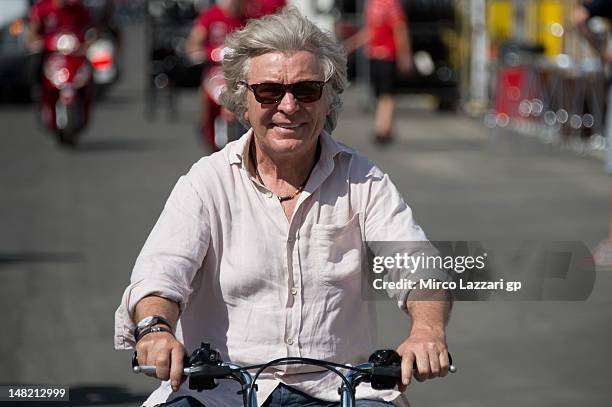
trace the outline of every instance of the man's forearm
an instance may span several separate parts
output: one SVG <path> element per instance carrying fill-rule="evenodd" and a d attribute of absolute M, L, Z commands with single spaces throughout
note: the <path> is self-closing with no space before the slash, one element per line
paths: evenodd
<path fill-rule="evenodd" d="M 187 39 L 185 47 L 187 54 L 193 54 L 198 53 L 203 51 L 203 45 L 207 35 L 207 30 L 200 26 L 194 26 Z"/>
<path fill-rule="evenodd" d="M 172 333 L 162 331 L 153 333 L 149 330 L 149 334 L 144 334 L 137 343 L 135 347 L 138 355 L 138 361 L 140 365 L 152 366 L 156 367 L 155 375 L 162 380 L 170 380 L 173 391 L 178 391 L 182 379 L 183 361 L 185 354 L 184 346 L 174 337 Z M 146 317 L 155 315 L 160 316 L 167 320 L 172 326 L 172 330 L 174 330 L 179 314 L 179 308 L 178 304 L 170 300 L 157 296 L 149 296 L 142 299 L 137 303 L 134 314 L 135 323 Z"/>
<path fill-rule="evenodd" d="M 40 34 L 41 28 L 41 24 L 36 21 L 32 20 L 29 25 L 26 38 L 27 45 L 31 50 L 35 50 L 35 49 L 38 44 L 42 39 L 42 35 Z"/>
<path fill-rule="evenodd" d="M 411 46 L 410 37 L 407 25 L 408 24 L 402 23 L 396 26 L 393 31 L 394 35 L 394 39 L 396 43 L 397 49 L 399 55 L 410 55 L 412 54 L 411 50 Z"/>
<path fill-rule="evenodd" d="M 144 318 L 148 316 L 156 315 L 162 317 L 172 324 L 172 328 L 175 329 L 179 314 L 179 307 L 176 302 L 157 296 L 147 296 L 138 302 L 135 308 L 134 317 L 134 323 L 136 323 Z"/>
<path fill-rule="evenodd" d="M 397 351 L 402 359 L 402 391 L 409 385 L 413 374 L 420 380 L 430 379 L 436 377 L 442 377 L 447 374 L 449 365 L 449 358 L 447 349 L 445 328 L 449 318 L 452 305 L 452 298 L 449 292 L 445 290 L 415 290 L 411 291 L 406 302 L 407 308 L 412 320 L 411 331 L 408 337 L 398 346 Z"/>
<path fill-rule="evenodd" d="M 407 299 L 407 308 L 412 320 L 412 332 L 421 329 L 425 329 L 443 334 L 449 319 L 452 306 L 452 297 L 447 290 L 412 290 Z"/>
<path fill-rule="evenodd" d="M 367 43 L 369 40 L 370 34 L 368 28 L 362 28 L 359 32 L 346 40 L 343 45 L 347 53 L 350 54 Z"/>

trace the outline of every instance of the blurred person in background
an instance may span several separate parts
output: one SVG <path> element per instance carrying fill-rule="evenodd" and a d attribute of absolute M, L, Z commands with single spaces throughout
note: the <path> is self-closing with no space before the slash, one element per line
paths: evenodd
<path fill-rule="evenodd" d="M 28 44 L 33 51 L 38 51 L 42 50 L 44 44 L 44 40 L 54 35 L 60 30 L 67 30 L 76 35 L 81 42 L 85 41 L 85 37 L 87 30 L 92 24 L 92 18 L 90 13 L 80 0 L 38 0 L 31 8 L 29 19 L 29 27 Z"/>
<path fill-rule="evenodd" d="M 190 59 L 195 63 L 202 63 L 206 64 L 202 73 L 202 88 L 200 101 L 201 111 L 200 125 L 205 133 L 210 124 L 207 122 L 210 109 L 209 102 L 204 89 L 205 79 L 212 65 L 218 63 L 219 55 L 215 56 L 213 54 L 221 49 L 227 35 L 233 31 L 243 26 L 246 22 L 243 12 L 243 0 L 221 0 L 202 11 L 195 21 L 186 42 L 186 51 Z"/>
<path fill-rule="evenodd" d="M 594 17 L 602 17 L 607 19 L 609 23 L 612 23 L 612 0 L 593 0 L 584 2 L 584 4 L 576 8 L 572 15 L 572 22 L 585 37 L 604 62 L 608 64 L 612 63 L 612 50 L 606 39 L 599 39 L 594 36 L 588 26 L 589 21 Z M 606 169 L 612 172 L 612 167 Z"/>
<path fill-rule="evenodd" d="M 195 21 L 187 40 L 186 45 L 186 51 L 193 60 L 199 62 L 212 61 L 212 54 L 215 49 L 222 47 L 227 34 L 243 26 L 245 22 L 245 18 L 243 12 L 243 4 L 242 0 L 221 0 L 202 11 Z"/>
<path fill-rule="evenodd" d="M 362 46 L 366 45 L 366 52 L 370 65 L 370 79 L 377 100 L 376 107 L 374 130 L 374 138 L 377 143 L 385 144 L 393 140 L 393 119 L 395 107 L 396 79 L 398 74 L 407 75 L 412 68 L 412 54 L 407 19 L 400 0 L 368 0 L 365 7 L 364 28 L 344 42 L 346 52 L 351 53 Z"/>
<path fill-rule="evenodd" d="M 246 0 L 244 7 L 244 14 L 246 19 L 260 18 L 266 15 L 273 14 L 279 11 L 286 6 L 286 0 Z"/>
<path fill-rule="evenodd" d="M 257 18 L 280 11 L 286 4 L 286 0 L 220 0 L 203 11 L 196 20 L 188 37 L 186 45 L 186 51 L 194 61 L 210 61 L 214 49 L 222 46 L 226 36 L 234 30 L 243 26 L 247 19 Z"/>
<path fill-rule="evenodd" d="M 90 12 L 92 15 L 93 22 L 98 33 L 107 32 L 111 34 L 118 47 L 121 48 L 122 42 L 121 30 L 117 15 L 118 7 L 118 0 L 85 0 L 85 5 L 89 7 Z"/>
<path fill-rule="evenodd" d="M 92 16 L 82 2 L 82 0 L 38 0 L 31 8 L 29 16 L 29 27 L 27 41 L 28 47 L 33 54 L 30 61 L 29 72 L 33 79 L 34 89 L 33 93 L 36 97 L 42 81 L 43 54 L 45 42 L 49 40 L 62 29 L 74 33 L 82 44 L 86 44 L 86 35 L 88 30 L 93 24 Z"/>
<path fill-rule="evenodd" d="M 590 19 L 597 16 L 607 18 L 609 23 L 612 23 L 612 0 L 595 0 L 588 1 L 575 9 L 572 15 L 572 22 L 586 38 L 597 53 L 608 66 L 612 65 L 612 50 L 608 41 L 604 38 L 596 38 L 593 34 L 588 26 Z M 611 206 L 608 224 L 608 237 L 601 242 L 595 249 L 593 254 L 596 266 L 602 269 L 612 269 L 612 187 L 611 190 Z M 604 124 L 607 143 L 606 164 L 605 169 L 608 174 L 612 175 L 612 87 L 608 82 L 608 90 L 607 113 Z"/>

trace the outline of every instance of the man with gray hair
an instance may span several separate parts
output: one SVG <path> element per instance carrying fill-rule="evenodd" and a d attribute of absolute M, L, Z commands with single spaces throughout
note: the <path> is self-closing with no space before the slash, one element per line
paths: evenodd
<path fill-rule="evenodd" d="M 115 346 L 119 349 L 136 348 L 140 365 L 156 365 L 155 376 L 164 381 L 143 405 L 230 407 L 243 405 L 237 384 L 225 379 L 213 390 L 197 393 L 180 384 L 184 355 L 204 341 L 219 350 L 222 359 L 240 365 L 252 365 L 283 357 L 306 357 L 351 364 L 363 362 L 376 345 L 374 303 L 361 298 L 361 273 L 366 241 L 426 241 L 426 237 L 390 179 L 369 160 L 331 138 L 341 104 L 340 95 L 346 87 L 346 57 L 340 45 L 291 7 L 279 14 L 252 21 L 225 41 L 229 49 L 223 61 L 227 87 L 221 102 L 250 128 L 242 137 L 211 156 L 202 158 L 178 181 L 137 260 L 116 316 Z M 450 311 L 450 302 L 444 297 L 437 301 L 414 301 L 413 292 L 405 291 L 397 294 L 398 305 L 412 317 L 411 333 L 396 349 L 402 357 L 402 380 L 405 388 L 414 376 L 421 380 L 447 375 L 449 364 L 444 331 Z M 266 370 L 257 381 L 259 406 L 337 406 L 338 377 L 313 366 L 289 365 Z M 376 391 L 364 384 L 357 389 L 357 407 L 389 406 L 401 393 L 396 390 Z"/>

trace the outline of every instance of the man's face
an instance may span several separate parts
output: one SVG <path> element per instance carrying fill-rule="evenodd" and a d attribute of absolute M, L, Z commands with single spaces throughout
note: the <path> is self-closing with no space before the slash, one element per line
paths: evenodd
<path fill-rule="evenodd" d="M 324 126 L 328 109 L 328 104 L 323 97 L 315 102 L 309 103 L 299 102 L 289 91 L 285 94 L 280 102 L 272 104 L 261 104 L 255 98 L 253 92 L 249 90 L 247 94 L 247 110 L 244 118 L 251 124 L 258 142 L 269 152 L 279 156 L 284 156 L 307 151 L 315 146 L 319 135 Z M 268 53 L 252 58 L 247 79 L 248 84 L 256 84 L 268 82 L 287 84 L 292 84 L 304 81 L 325 81 L 324 75 L 317 57 L 313 53 L 306 51 L 299 51 L 289 55 L 278 52 Z"/>

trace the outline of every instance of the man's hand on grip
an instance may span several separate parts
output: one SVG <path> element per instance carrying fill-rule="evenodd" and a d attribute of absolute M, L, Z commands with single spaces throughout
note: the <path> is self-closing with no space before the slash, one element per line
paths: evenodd
<path fill-rule="evenodd" d="M 154 376 L 161 380 L 170 380 L 171 386 L 174 392 L 178 390 L 183 379 L 183 362 L 185 354 L 184 346 L 169 332 L 156 332 L 145 335 L 136 345 L 136 349 L 138 357 L 138 363 L 142 366 L 156 366 L 156 372 Z"/>

